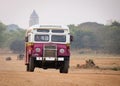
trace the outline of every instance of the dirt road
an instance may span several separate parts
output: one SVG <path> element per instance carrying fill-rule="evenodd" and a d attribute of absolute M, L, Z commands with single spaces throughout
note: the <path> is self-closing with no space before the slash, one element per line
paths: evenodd
<path fill-rule="evenodd" d="M 24 61 L 22 60 L 20 61 L 15 59 L 17 58 L 13 57 L 11 61 L 5 61 L 5 60 L 4 56 L 1 56 L 0 59 L 0 86 L 120 86 L 120 71 L 107 70 L 89 69 L 76 69 L 71 67 L 68 74 L 60 74 L 58 70 L 48 69 L 49 70 L 37 69 L 36 67 L 35 72 L 26 72 L 25 69 Z M 119 65 L 119 63 L 120 59 L 109 59 L 107 62 L 107 65 L 111 65 L 113 63 Z M 82 60 L 71 59 L 71 66 L 76 65 L 77 62 L 81 62 L 82 64 Z M 103 61 L 107 59 L 99 60 L 101 59 L 95 61 L 99 64 L 97 65 L 101 65 L 100 63 L 106 64 L 106 62 Z"/>

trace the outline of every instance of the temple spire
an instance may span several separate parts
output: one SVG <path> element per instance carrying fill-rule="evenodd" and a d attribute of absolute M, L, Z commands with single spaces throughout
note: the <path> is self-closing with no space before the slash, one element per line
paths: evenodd
<path fill-rule="evenodd" d="M 30 14 L 29 26 L 33 26 L 34 25 L 39 24 L 39 17 L 34 9 L 31 15 Z"/>

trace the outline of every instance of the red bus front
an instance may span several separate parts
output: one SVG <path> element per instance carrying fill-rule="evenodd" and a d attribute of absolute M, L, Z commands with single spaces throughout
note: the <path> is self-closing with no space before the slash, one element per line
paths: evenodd
<path fill-rule="evenodd" d="M 51 68 L 60 69 L 60 73 L 68 73 L 69 64 L 70 54 L 70 36 L 68 32 L 66 31 L 68 30 L 65 30 L 61 29 L 63 30 L 58 29 L 60 30 L 44 29 L 36 29 L 38 30 L 34 29 L 36 30 L 32 32 L 27 34 L 26 41 L 26 56 L 25 63 L 27 67 L 27 71 L 33 72 L 35 67 L 43 68 L 44 69 Z"/>

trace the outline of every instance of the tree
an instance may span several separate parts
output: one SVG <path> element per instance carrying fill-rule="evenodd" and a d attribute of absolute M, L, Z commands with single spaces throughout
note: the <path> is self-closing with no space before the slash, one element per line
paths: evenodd
<path fill-rule="evenodd" d="M 116 21 L 113 21 L 111 25 L 109 26 L 115 26 L 119 27 L 120 25 L 120 23 Z"/>
<path fill-rule="evenodd" d="M 24 43 L 24 41 L 22 40 L 15 40 L 11 43 L 10 48 L 13 52 L 14 53 L 23 53 L 25 48 Z"/>
<path fill-rule="evenodd" d="M 115 21 L 116 22 L 114 22 L 109 26 L 108 27 L 110 31 L 109 32 L 109 38 L 108 36 L 109 42 L 109 46 L 108 44 L 107 48 L 110 53 L 120 54 L 120 23 Z"/>
<path fill-rule="evenodd" d="M 4 44 L 5 40 L 5 38 L 4 35 L 5 37 L 4 33 L 5 29 L 6 31 L 6 26 L 2 23 L 0 21 L 0 48 L 2 48 Z"/>

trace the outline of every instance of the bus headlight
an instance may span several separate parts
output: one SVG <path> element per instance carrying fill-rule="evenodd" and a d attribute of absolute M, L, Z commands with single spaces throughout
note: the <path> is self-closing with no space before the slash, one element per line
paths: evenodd
<path fill-rule="evenodd" d="M 40 48 L 36 48 L 36 52 L 40 52 L 42 50 Z"/>
<path fill-rule="evenodd" d="M 65 51 L 64 49 L 60 49 L 59 52 L 63 54 Z"/>

